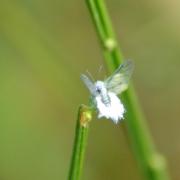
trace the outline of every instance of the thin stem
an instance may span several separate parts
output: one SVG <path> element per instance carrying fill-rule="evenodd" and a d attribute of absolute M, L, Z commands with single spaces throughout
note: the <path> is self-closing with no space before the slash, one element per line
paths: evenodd
<path fill-rule="evenodd" d="M 126 124 L 128 132 L 129 138 L 130 138 L 135 155 L 144 174 L 146 179 L 153 180 L 168 180 L 169 178 L 166 168 L 166 164 L 164 158 L 159 154 L 156 151 L 143 117 L 134 91 L 131 86 L 123 95 L 122 99 L 125 105 L 127 111 L 126 116 Z M 101 44 L 107 67 L 110 72 L 114 71 L 119 65 L 122 61 L 123 57 L 118 45 L 111 23 L 111 21 L 108 15 L 107 10 L 105 4 L 103 0 L 86 0 L 87 4 L 95 26 L 97 34 Z"/>
<path fill-rule="evenodd" d="M 80 178 L 83 167 L 83 163 L 84 159 L 85 150 L 87 142 L 87 138 L 89 126 L 89 122 L 91 121 L 92 117 L 92 110 L 87 107 L 83 105 L 82 104 L 79 108 L 78 113 L 75 136 L 74 145 L 72 155 L 71 163 L 69 173 L 69 180 L 79 180 Z"/>

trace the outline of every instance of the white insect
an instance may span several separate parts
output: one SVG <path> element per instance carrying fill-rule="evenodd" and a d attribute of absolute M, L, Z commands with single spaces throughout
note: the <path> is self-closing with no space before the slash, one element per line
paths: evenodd
<path fill-rule="evenodd" d="M 113 120 L 114 123 L 118 123 L 119 120 L 123 119 L 123 114 L 124 116 L 125 109 L 123 105 L 117 95 L 120 94 L 128 88 L 128 83 L 132 73 L 134 66 L 133 62 L 129 60 L 124 63 L 120 65 L 114 73 L 109 77 L 103 81 L 99 81 L 94 82 L 87 77 L 86 75 L 82 74 L 81 77 L 82 80 L 89 90 L 91 94 L 91 98 L 93 103 L 93 106 L 95 106 L 99 113 L 97 118 L 105 117 L 109 119 Z"/>

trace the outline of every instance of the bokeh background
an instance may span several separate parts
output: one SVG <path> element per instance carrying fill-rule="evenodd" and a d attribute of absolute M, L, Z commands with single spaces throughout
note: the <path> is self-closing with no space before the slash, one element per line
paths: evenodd
<path fill-rule="evenodd" d="M 85 1 L 39 0 L 0 0 L 0 7 L 0 180 L 62 180 L 67 179 L 73 141 L 77 110 L 80 103 L 87 104 L 89 93 L 80 80 L 80 74 L 88 70 L 96 77 L 99 66 L 103 64 L 103 59 L 96 35 Z M 126 59 L 132 59 L 135 63 L 135 70 L 133 76 L 133 81 L 152 136 L 159 152 L 163 153 L 167 158 L 170 174 L 173 180 L 180 180 L 180 175 L 179 167 L 180 163 L 180 112 L 179 106 L 180 102 L 180 69 L 180 2 L 176 0 L 169 1 L 165 0 L 139 0 L 135 1 L 127 0 L 106 0 L 107 4 L 120 45 Z M 138 180 L 143 179 L 137 167 L 136 162 L 121 125 L 115 125 L 109 120 L 98 120 L 94 119 L 91 125 L 83 175 L 82 179 L 89 180 L 127 180 Z"/>

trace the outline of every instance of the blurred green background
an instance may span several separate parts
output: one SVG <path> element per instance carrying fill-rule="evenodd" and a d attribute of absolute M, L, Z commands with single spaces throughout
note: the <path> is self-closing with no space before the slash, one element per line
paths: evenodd
<path fill-rule="evenodd" d="M 78 106 L 82 103 L 87 104 L 89 93 L 80 80 L 80 74 L 88 70 L 96 77 L 99 66 L 103 64 L 103 59 L 96 35 L 85 1 L 39 0 L 0 0 L 0 7 L 0 180 L 63 180 L 67 178 L 74 136 L 74 131 Z M 124 54 L 125 59 L 133 59 L 135 63 L 135 70 L 133 76 L 134 84 L 151 133 L 158 150 L 166 156 L 172 180 L 180 180 L 179 168 L 180 162 L 180 133 L 179 129 L 180 123 L 179 115 L 180 93 L 180 85 L 179 81 L 180 73 L 180 1 L 144 0 L 133 1 L 129 0 L 107 0 L 107 4 L 120 45 Z M 84 169 L 83 179 L 88 180 L 133 180 L 143 179 L 123 131 L 123 123 L 117 126 L 108 120 L 98 120 L 94 119 L 91 125 Z"/>

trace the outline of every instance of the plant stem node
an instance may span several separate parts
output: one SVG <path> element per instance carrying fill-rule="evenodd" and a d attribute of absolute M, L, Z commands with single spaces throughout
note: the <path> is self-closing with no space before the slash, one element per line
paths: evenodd
<path fill-rule="evenodd" d="M 157 153 L 153 154 L 151 158 L 149 163 L 150 169 L 152 169 L 156 171 L 160 171 L 164 169 L 166 169 L 166 162 L 165 158 L 161 155 Z"/>
<path fill-rule="evenodd" d="M 109 38 L 105 40 L 104 44 L 105 48 L 109 51 L 113 51 L 117 46 L 117 45 L 116 41 L 112 38 Z"/>
<path fill-rule="evenodd" d="M 88 127 L 88 125 L 92 118 L 92 112 L 87 106 L 83 106 L 81 107 L 80 116 L 80 122 L 81 126 L 86 127 L 84 128 Z"/>

